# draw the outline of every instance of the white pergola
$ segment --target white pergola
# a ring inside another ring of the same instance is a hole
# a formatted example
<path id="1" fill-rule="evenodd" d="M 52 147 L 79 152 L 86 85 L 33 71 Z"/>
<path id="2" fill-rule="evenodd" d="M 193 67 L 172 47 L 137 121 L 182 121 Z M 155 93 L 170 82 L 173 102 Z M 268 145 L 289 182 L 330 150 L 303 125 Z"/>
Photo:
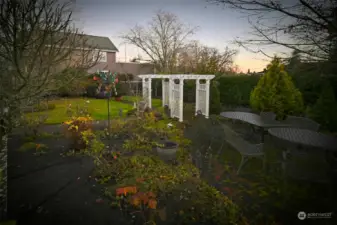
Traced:
<path id="1" fill-rule="evenodd" d="M 170 110 L 171 118 L 178 118 L 181 123 L 183 120 L 183 90 L 184 80 L 196 80 L 196 100 L 195 115 L 200 111 L 207 119 L 209 116 L 209 110 L 210 88 L 210 82 L 216 75 L 208 75 L 186 74 L 168 74 L 164 75 L 152 74 L 145 75 L 138 75 L 142 80 L 143 97 L 147 104 L 151 109 L 152 105 L 152 91 L 151 87 L 152 79 L 162 79 L 162 101 L 163 107 L 168 106 Z M 199 80 L 205 80 L 206 82 L 202 85 Z M 179 84 L 175 84 L 175 80 L 179 80 Z M 168 82 L 166 81 L 168 78 Z"/>

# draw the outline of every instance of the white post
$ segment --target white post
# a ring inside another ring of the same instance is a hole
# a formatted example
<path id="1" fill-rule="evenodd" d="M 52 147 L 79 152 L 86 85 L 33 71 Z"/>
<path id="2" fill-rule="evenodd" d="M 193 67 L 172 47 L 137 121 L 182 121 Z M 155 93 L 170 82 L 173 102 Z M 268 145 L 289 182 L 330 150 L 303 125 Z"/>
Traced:
<path id="1" fill-rule="evenodd" d="M 179 99 L 179 122 L 183 122 L 183 93 L 184 79 L 181 78 L 179 81 L 179 96 L 180 94 Z"/>
<path id="2" fill-rule="evenodd" d="M 145 99 L 145 95 L 146 87 L 145 78 L 142 78 L 142 96 L 145 101 L 144 97 Z"/>
<path id="3" fill-rule="evenodd" d="M 162 105 L 164 108 L 167 96 L 165 96 L 166 89 L 165 86 L 165 79 L 162 79 Z"/>
<path id="4" fill-rule="evenodd" d="M 195 114 L 196 116 L 199 109 L 199 93 L 200 79 L 196 79 L 196 99 L 195 110 Z"/>
<path id="5" fill-rule="evenodd" d="M 174 104 L 173 101 L 174 100 L 173 97 L 174 97 L 173 94 L 173 90 L 172 92 L 174 81 L 175 80 L 171 79 L 169 81 L 169 103 L 170 113 L 170 117 L 173 117 Z"/>
<path id="6" fill-rule="evenodd" d="M 210 94 L 210 81 L 208 78 L 206 81 L 206 101 L 205 105 L 206 103 L 206 107 L 205 111 L 206 110 L 205 116 L 208 120 L 209 116 L 209 110 Z"/>
<path id="7" fill-rule="evenodd" d="M 148 78 L 148 107 L 151 108 L 152 108 L 152 98 L 151 100 L 152 96 L 152 82 L 151 78 Z"/>

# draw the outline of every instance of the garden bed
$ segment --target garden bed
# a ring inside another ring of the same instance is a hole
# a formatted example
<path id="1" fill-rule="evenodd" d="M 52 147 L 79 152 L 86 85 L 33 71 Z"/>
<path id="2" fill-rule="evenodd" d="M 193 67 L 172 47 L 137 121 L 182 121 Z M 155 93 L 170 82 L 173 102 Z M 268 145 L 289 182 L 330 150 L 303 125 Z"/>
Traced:
<path id="1" fill-rule="evenodd" d="M 162 121 L 156 120 L 155 112 L 144 113 L 142 120 L 135 117 L 115 119 L 111 121 L 110 138 L 106 137 L 106 123 L 93 123 L 92 128 L 95 130 L 84 135 L 89 141 L 85 149 L 77 152 L 70 151 L 71 141 L 59 133 L 69 129 L 75 132 L 87 131 L 77 122 L 86 123 L 92 120 L 83 116 L 67 121 L 66 125 L 48 126 L 41 126 L 39 131 L 57 132 L 53 135 L 41 135 L 33 140 L 19 132 L 11 137 L 9 154 L 9 192 L 18 194 L 10 196 L 12 200 L 9 207 L 11 218 L 21 218 L 23 224 L 82 224 L 103 223 L 122 224 L 137 219 L 143 222 L 143 215 L 147 221 L 154 219 L 149 215 L 155 216 L 156 224 L 177 224 L 176 221 L 184 221 L 189 224 L 211 223 L 228 225 L 232 222 L 244 224 L 240 215 L 243 211 L 250 219 L 250 224 L 261 224 L 261 221 L 275 221 L 279 217 L 288 224 L 294 220 L 285 220 L 294 211 L 289 207 L 288 212 L 280 210 L 279 202 L 278 183 L 270 176 L 263 175 L 261 162 L 257 160 L 249 162 L 242 177 L 235 174 L 239 159 L 237 153 L 226 144 L 221 152 L 216 147 L 224 136 L 220 127 L 215 129 L 209 119 L 191 119 L 189 128 L 184 130 L 180 123 L 168 119 L 164 116 Z M 162 138 L 178 143 L 177 164 L 166 163 L 156 156 L 155 149 Z M 33 142 L 28 150 L 21 149 L 24 142 Z M 207 148 L 211 137 L 216 141 L 209 152 Z M 227 217 L 222 219 L 223 213 L 209 216 L 218 211 L 227 211 Z M 138 216 L 133 217 L 140 206 L 141 201 L 143 205 Z M 194 154 L 202 146 L 200 154 Z M 44 146 L 49 147 L 40 154 Z M 187 198 L 182 202 L 181 195 Z M 58 218 L 54 223 L 53 216 Z M 123 194 L 126 198 L 121 201 Z M 274 218 L 267 217 L 274 214 Z M 239 125 L 232 124 L 233 128 Z M 73 128 L 77 125 L 79 130 Z M 122 215 L 120 209 L 122 202 Z M 224 121 L 230 125 L 230 121 Z M 96 213 L 93 217 L 92 212 Z"/>

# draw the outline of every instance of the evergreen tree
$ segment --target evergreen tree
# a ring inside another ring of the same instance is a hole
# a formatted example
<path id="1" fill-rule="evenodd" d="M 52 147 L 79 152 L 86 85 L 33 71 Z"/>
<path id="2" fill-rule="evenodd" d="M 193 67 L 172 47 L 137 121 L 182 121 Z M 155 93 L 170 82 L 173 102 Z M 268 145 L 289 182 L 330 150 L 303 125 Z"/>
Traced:
<path id="1" fill-rule="evenodd" d="M 259 111 L 271 111 L 276 113 L 278 119 L 284 119 L 286 115 L 293 115 L 300 114 L 303 110 L 303 101 L 301 93 L 294 85 L 291 78 L 284 69 L 284 65 L 281 64 L 279 58 L 275 57 L 272 61 L 268 66 L 266 72 L 260 79 L 257 85 L 252 92 L 250 98 L 250 103 L 252 108 Z"/>

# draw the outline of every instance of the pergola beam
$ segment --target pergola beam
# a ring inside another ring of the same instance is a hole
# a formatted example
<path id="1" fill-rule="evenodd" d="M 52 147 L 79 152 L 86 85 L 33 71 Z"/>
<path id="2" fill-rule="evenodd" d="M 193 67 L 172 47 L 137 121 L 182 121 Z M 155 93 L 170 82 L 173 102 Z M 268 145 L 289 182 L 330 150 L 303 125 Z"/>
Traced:
<path id="1" fill-rule="evenodd" d="M 211 75 L 187 74 L 167 74 L 163 75 L 155 74 L 146 74 L 142 75 L 138 75 L 138 77 L 143 78 L 160 79 L 171 79 L 176 80 L 174 79 L 194 80 L 198 79 L 211 80 L 215 77 L 215 75 Z"/>

